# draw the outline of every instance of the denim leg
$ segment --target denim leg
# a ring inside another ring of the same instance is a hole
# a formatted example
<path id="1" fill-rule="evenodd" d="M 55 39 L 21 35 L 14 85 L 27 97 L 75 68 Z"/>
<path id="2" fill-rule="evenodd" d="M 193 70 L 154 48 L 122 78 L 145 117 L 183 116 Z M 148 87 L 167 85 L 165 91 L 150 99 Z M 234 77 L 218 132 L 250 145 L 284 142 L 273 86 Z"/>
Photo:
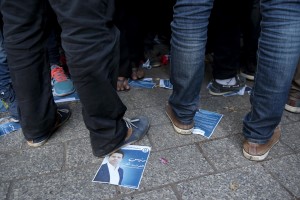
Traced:
<path id="1" fill-rule="evenodd" d="M 4 48 L 4 43 L 2 31 L 2 27 L 0 30 L 0 90 L 1 90 L 11 83 L 10 74 L 9 75 L 9 70 L 7 62 L 7 57 L 6 52 Z"/>
<path id="2" fill-rule="evenodd" d="M 258 65 L 253 90 L 250 99 L 252 106 L 251 111 L 244 117 L 244 126 L 243 131 L 245 136 L 249 141 L 257 143 L 266 143 L 271 137 L 275 128 L 280 122 L 293 77 L 300 55 L 300 0 L 292 0 L 288 1 L 284 0 L 275 0 L 271 1 L 267 0 L 262 0 L 261 3 L 262 18 L 261 27 L 261 35 L 259 40 L 258 59 Z"/>
<path id="3" fill-rule="evenodd" d="M 170 80 L 173 85 L 173 91 L 169 99 L 169 103 L 180 121 L 185 124 L 190 124 L 193 120 L 196 111 L 199 105 L 199 94 L 204 73 L 204 64 L 205 48 L 207 37 L 207 32 L 208 20 L 213 3 L 212 0 L 195 1 L 191 0 L 177 0 L 177 1 L 174 7 L 174 11 L 173 20 L 171 24 L 172 33 L 171 46 L 171 76 Z"/>

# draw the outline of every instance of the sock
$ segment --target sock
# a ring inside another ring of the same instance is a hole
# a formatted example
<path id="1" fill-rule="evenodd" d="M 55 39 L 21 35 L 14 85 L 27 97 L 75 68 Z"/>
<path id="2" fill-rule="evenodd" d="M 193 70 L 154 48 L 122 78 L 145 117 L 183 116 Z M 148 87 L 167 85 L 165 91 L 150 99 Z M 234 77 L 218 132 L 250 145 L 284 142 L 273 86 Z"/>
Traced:
<path id="1" fill-rule="evenodd" d="M 234 77 L 227 79 L 215 79 L 216 82 L 222 85 L 235 85 L 236 83 L 236 78 Z"/>

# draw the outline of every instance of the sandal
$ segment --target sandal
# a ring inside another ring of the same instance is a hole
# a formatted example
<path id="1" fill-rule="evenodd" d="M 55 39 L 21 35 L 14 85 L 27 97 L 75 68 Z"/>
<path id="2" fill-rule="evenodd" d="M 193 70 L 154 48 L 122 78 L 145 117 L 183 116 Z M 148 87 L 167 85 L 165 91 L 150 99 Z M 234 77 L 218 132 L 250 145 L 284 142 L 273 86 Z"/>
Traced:
<path id="1" fill-rule="evenodd" d="M 130 89 L 129 82 L 128 84 L 128 79 L 124 77 L 118 77 L 117 84 L 117 91 L 129 91 Z"/>
<path id="2" fill-rule="evenodd" d="M 141 68 L 132 68 L 132 72 L 131 76 L 132 80 L 136 80 L 143 79 L 145 75 L 145 73 L 143 69 Z"/>

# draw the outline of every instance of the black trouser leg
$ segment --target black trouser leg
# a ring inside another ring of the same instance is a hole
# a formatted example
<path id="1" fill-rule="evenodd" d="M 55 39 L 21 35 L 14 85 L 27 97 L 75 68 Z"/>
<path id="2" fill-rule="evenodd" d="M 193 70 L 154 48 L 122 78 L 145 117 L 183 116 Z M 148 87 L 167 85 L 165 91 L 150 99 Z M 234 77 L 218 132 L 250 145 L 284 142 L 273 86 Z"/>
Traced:
<path id="1" fill-rule="evenodd" d="M 34 0 L 30 0 L 26 1 L 18 0 L 11 1 L 7 0 L 3 0 L 1 9 L 3 16 L 5 41 L 9 66 L 14 89 L 16 93 L 20 111 L 20 121 L 24 135 L 27 140 L 34 139 L 48 133 L 50 129 L 54 126 L 56 114 L 56 106 L 53 100 L 50 81 L 50 71 L 46 56 L 46 52 L 44 43 L 46 34 L 44 34 L 45 26 L 45 20 L 44 13 L 45 6 L 44 1 Z"/>
<path id="2" fill-rule="evenodd" d="M 240 48 L 240 16 L 239 9 L 235 8 L 240 7 L 239 0 L 231 0 L 227 1 L 219 0 L 215 0 L 213 8 L 211 18 L 212 16 L 211 22 L 213 27 L 213 31 L 215 31 L 213 41 L 214 62 L 213 65 L 213 77 L 216 79 L 226 79 L 234 77 L 237 73 L 239 68 Z"/>
<path id="3" fill-rule="evenodd" d="M 51 5 L 58 18 L 58 21 L 62 28 L 62 32 L 61 36 L 63 49 L 65 50 L 67 62 L 74 83 L 79 95 L 83 108 L 83 117 L 86 125 L 90 132 L 92 146 L 94 155 L 98 156 L 109 152 L 125 137 L 127 130 L 122 118 L 126 110 L 125 106 L 120 99 L 115 89 L 118 74 L 119 54 L 119 30 L 113 25 L 112 20 L 115 6 L 114 1 L 106 0 L 90 1 L 88 4 L 82 0 L 62 1 L 49 0 Z"/>
<path id="4" fill-rule="evenodd" d="M 119 32 L 111 22 L 114 8 L 114 1 L 106 0 L 101 0 L 87 3 L 81 0 L 65 1 L 51 1 L 50 3 L 58 18 L 58 21 L 62 28 L 62 32 L 61 37 L 71 75 L 81 101 L 83 109 L 83 116 L 86 126 L 90 132 L 92 146 L 94 155 L 98 156 L 109 152 L 125 137 L 127 128 L 122 120 L 126 108 L 118 96 L 115 90 L 119 58 Z M 24 2 L 20 0 L 12 1 L 5 0 L 3 5 L 7 5 L 1 10 L 6 10 L 7 21 L 11 21 L 12 26 L 15 24 L 21 24 L 12 29 L 8 24 L 7 36 L 10 40 L 10 48 L 17 48 L 15 55 L 16 57 L 20 56 L 18 48 L 23 47 L 25 48 L 28 42 L 40 44 L 41 38 L 41 30 L 37 28 L 41 17 L 37 18 L 31 13 L 43 13 L 40 8 L 31 8 L 27 10 L 24 8 L 31 7 L 37 7 L 36 5 L 40 4 L 38 0 Z M 49 67 L 48 68 L 48 79 L 46 74 L 41 72 L 26 71 L 22 70 L 24 78 L 15 78 L 16 85 L 21 80 L 22 88 L 29 91 L 36 87 L 43 91 L 48 88 L 49 95 L 42 93 L 45 99 L 49 96 L 48 101 L 34 101 L 33 105 L 37 107 L 37 111 L 42 110 L 37 106 L 47 104 L 45 111 L 55 111 L 55 107 L 48 104 L 54 105 L 51 93 Z M 40 66 L 44 62 L 43 69 L 48 66 L 41 54 L 37 54 L 37 49 L 30 59 L 28 55 L 24 55 L 24 59 L 39 61 L 40 62 L 30 62 L 36 66 L 32 67 L 27 63 L 14 63 L 13 69 L 33 68 L 42 71 Z M 34 79 L 34 81 L 28 81 L 29 76 L 38 76 L 35 74 L 43 74 L 43 79 Z M 30 102 L 25 102 L 21 106 L 25 114 L 34 117 L 33 113 L 28 113 L 25 107 Z M 32 16 L 30 27 L 26 27 L 26 21 L 18 18 L 29 18 L 26 16 Z M 28 125 L 34 126 L 35 121 L 26 120 Z M 42 117 L 48 122 L 50 117 L 48 113 Z M 22 39 L 20 45 L 17 40 L 11 41 L 18 36 Z M 19 30 L 24 27 L 31 31 L 22 32 Z M 49 80 L 41 86 L 40 80 Z M 22 101 L 23 95 L 19 92 L 18 96 Z M 20 12 L 13 12 L 16 8 L 20 9 Z M 25 123 L 21 114 L 22 123 Z M 21 17 L 13 17 L 17 14 Z M 38 125 L 37 130 L 42 129 Z M 23 35 L 18 35 L 20 31 Z M 13 72 L 15 77 L 17 72 Z M 28 4 L 32 1 L 32 5 Z M 26 128 L 26 132 L 30 131 Z"/>

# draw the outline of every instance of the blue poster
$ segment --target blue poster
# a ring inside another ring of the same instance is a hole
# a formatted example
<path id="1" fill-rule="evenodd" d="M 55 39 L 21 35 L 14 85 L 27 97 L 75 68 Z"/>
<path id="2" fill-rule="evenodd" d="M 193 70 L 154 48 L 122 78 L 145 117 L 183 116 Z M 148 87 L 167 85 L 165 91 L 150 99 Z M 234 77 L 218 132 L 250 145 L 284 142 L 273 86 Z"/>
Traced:
<path id="1" fill-rule="evenodd" d="M 77 92 L 75 92 L 71 94 L 66 96 L 53 96 L 54 98 L 55 103 L 67 102 L 74 101 L 78 101 L 80 100 L 78 95 Z"/>
<path id="2" fill-rule="evenodd" d="M 6 122 L 8 123 L 1 124 L 0 127 L 0 136 L 13 132 L 21 128 L 20 124 L 15 122 Z"/>
<path id="3" fill-rule="evenodd" d="M 92 182 L 97 182 L 111 184 L 136 189 L 138 189 L 150 153 L 151 147 L 145 146 L 129 145 L 105 157 Z"/>
<path id="4" fill-rule="evenodd" d="M 199 134 L 206 137 L 206 138 L 210 138 L 214 131 L 216 127 L 220 121 L 223 116 L 222 114 L 216 113 L 209 111 L 201 109 L 199 109 L 196 113 L 195 117 L 194 118 L 195 124 L 193 134 Z"/>
<path id="5" fill-rule="evenodd" d="M 128 82 L 131 87 L 143 88 L 147 88 L 150 89 L 154 88 L 156 84 L 153 82 L 152 78 L 145 78 L 141 80 L 131 80 L 130 78 Z"/>

